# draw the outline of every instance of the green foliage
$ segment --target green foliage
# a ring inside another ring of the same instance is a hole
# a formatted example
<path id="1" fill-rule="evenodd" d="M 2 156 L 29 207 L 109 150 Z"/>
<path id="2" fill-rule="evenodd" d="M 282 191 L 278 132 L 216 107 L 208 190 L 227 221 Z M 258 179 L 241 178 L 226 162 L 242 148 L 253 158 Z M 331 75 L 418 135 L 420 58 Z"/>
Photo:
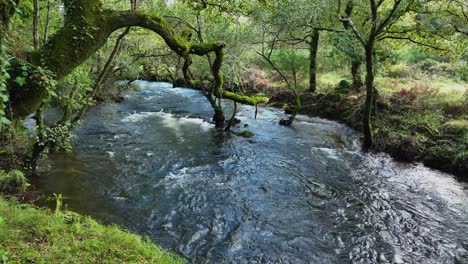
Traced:
<path id="1" fill-rule="evenodd" d="M 441 130 L 446 133 L 452 135 L 459 136 L 466 139 L 468 142 L 468 121 L 466 120 L 451 120 L 441 125 Z"/>
<path id="2" fill-rule="evenodd" d="M 9 78 L 8 70 L 9 66 L 9 60 L 7 56 L 1 50 L 0 52 L 0 129 L 3 125 L 7 125 L 11 124 L 11 122 L 6 116 L 6 105 L 8 101 L 9 97 L 8 94 L 7 81 Z"/>
<path id="3" fill-rule="evenodd" d="M 348 32 L 342 33 L 333 33 L 329 34 L 330 41 L 336 49 L 342 52 L 346 55 L 346 59 L 350 61 L 355 61 L 360 62 L 364 61 L 364 53 L 362 48 L 360 44 L 352 34 Z"/>
<path id="4" fill-rule="evenodd" d="M 386 70 L 386 74 L 388 77 L 395 78 L 403 78 L 408 77 L 411 73 L 411 68 L 406 65 L 407 64 L 400 63 L 399 64 L 391 65 L 388 66 Z"/>
<path id="5" fill-rule="evenodd" d="M 67 122 L 63 124 L 56 124 L 58 125 L 52 127 L 46 128 L 46 133 L 48 142 L 51 144 L 51 150 L 54 152 L 64 151 L 65 152 L 71 152 L 73 148 L 72 147 L 71 142 L 74 136 L 74 134 L 70 130 L 70 126 L 69 122 Z"/>
<path id="6" fill-rule="evenodd" d="M 341 94 L 345 94 L 349 93 L 351 89 L 351 85 L 348 81 L 344 80 L 341 80 L 335 90 L 336 93 Z"/>
<path id="7" fill-rule="evenodd" d="M 26 191 L 29 184 L 27 180 L 22 172 L 17 170 L 13 170 L 8 173 L 4 173 L 6 172 L 0 170 L 0 192 L 4 194 L 13 194 L 22 193 Z"/>
<path id="8" fill-rule="evenodd" d="M 64 111 L 67 107 L 70 112 L 76 112 L 84 106 L 94 106 L 94 101 L 86 94 L 92 91 L 93 85 L 93 77 L 91 74 L 91 65 L 92 61 L 88 59 L 88 61 L 79 67 L 75 69 L 72 73 L 68 75 L 60 81 L 57 85 L 57 93 L 55 98 L 53 98 L 53 104 L 57 105 Z"/>
<path id="9" fill-rule="evenodd" d="M 308 54 L 303 51 L 291 49 L 285 50 L 277 50 L 272 53 L 272 61 L 282 70 L 290 72 L 295 71 L 302 74 L 307 74 L 308 66 Z"/>
<path id="10" fill-rule="evenodd" d="M 349 14 L 363 39 L 359 40 L 351 28 L 338 20 L 336 3 L 328 1 L 290 0 L 253 1 L 240 0 L 180 1 L 146 0 L 139 7 L 142 17 L 127 16 L 118 19 L 149 19 L 164 33 L 168 33 L 164 39 L 157 34 L 148 34 L 148 30 L 132 28 L 111 68 L 114 75 L 108 80 L 143 78 L 175 81 L 181 77 L 182 62 L 179 55 L 189 47 L 189 39 L 199 50 L 206 50 L 204 43 L 226 42 L 222 69 L 225 86 L 224 97 L 241 99 L 250 104 L 266 101 L 264 97 L 245 97 L 231 92 L 245 91 L 252 94 L 260 91 L 266 94 L 280 94 L 286 86 L 307 87 L 309 71 L 309 41 L 311 32 L 320 27 L 318 59 L 318 91 L 334 91 L 341 80 L 351 80 L 350 63 L 364 60 L 362 40 L 368 39 L 370 30 L 369 0 L 356 0 L 354 8 Z M 402 134 L 408 134 L 411 127 L 416 123 L 436 131 L 443 122 L 454 119 L 460 120 L 460 113 L 465 110 L 459 100 L 441 95 L 442 90 L 466 90 L 468 74 L 465 26 L 464 11 L 453 2 L 439 1 L 398 1 L 384 0 L 379 2 L 377 22 L 382 23 L 390 14 L 389 24 L 378 34 L 375 53 L 376 88 L 385 96 L 396 93 L 402 99 L 397 102 L 386 102 L 391 106 L 397 106 L 401 112 L 392 115 L 407 115 L 404 120 L 396 125 Z M 50 101 L 45 107 L 58 106 L 67 116 L 61 125 L 46 129 L 47 138 L 52 144 L 52 150 L 71 150 L 70 142 L 71 136 L 67 122 L 82 109 L 93 105 L 91 86 L 111 51 L 117 31 L 104 46 L 113 25 L 104 25 L 108 17 L 100 11 L 104 9 L 120 11 L 129 9 L 129 1 L 68 1 L 65 10 L 60 8 L 62 1 L 53 0 L 51 8 L 50 33 L 59 32 L 60 37 L 49 39 L 51 43 L 41 46 L 48 52 L 29 53 L 33 64 L 50 66 L 62 80 L 56 85 L 52 74 L 42 68 L 25 64 L 18 69 L 22 72 L 9 83 L 26 89 L 31 79 L 38 80 L 37 85 L 46 87 Z M 0 126 L 9 122 L 5 116 L 5 103 L 8 99 L 6 82 L 11 56 L 24 57 L 24 51 L 31 50 L 32 20 L 33 9 L 31 0 L 24 0 L 17 15 L 12 18 L 11 42 L 6 45 L 7 54 L 2 52 L 0 71 Z M 215 57 L 194 57 L 191 69 L 195 79 L 213 81 L 212 67 Z M 271 60 L 284 74 L 285 79 L 257 55 L 265 49 L 271 49 Z M 40 1 L 40 35 L 46 31 L 44 23 L 47 9 L 44 1 Z M 69 16 L 64 28 L 64 11 L 79 11 L 87 5 L 93 7 L 75 16 Z M 260 78 L 247 76 L 249 71 L 258 68 L 264 75 Z M 68 74 L 77 65 L 100 47 L 99 53 Z M 416 78 L 421 86 L 428 85 L 429 89 L 412 89 Z M 428 140 L 428 135 L 419 132 L 415 137 Z M 102 29 L 104 34 L 93 34 Z M 346 14 L 344 5 L 340 13 Z M 408 109 L 419 112 L 413 115 Z M 393 11 L 395 3 L 401 4 Z M 79 2 L 79 8 L 71 9 Z M 221 72 L 215 78 L 220 81 Z M 143 16 L 147 10 L 152 13 Z M 95 98 L 102 98 L 98 92 Z"/>
<path id="11" fill-rule="evenodd" d="M 29 78 L 33 78 L 36 80 L 35 84 L 39 87 L 45 87 L 45 88 L 47 92 L 47 96 L 53 98 L 57 96 L 56 89 L 57 82 L 55 78 L 55 74 L 51 71 L 45 68 L 41 67 L 36 67 L 32 72 L 31 76 L 29 76 Z"/>
<path id="12" fill-rule="evenodd" d="M 155 263 L 162 264 L 183 263 L 182 259 L 163 250 L 151 242 L 136 235 L 131 234 L 115 226 L 104 226 L 87 217 L 70 212 L 59 212 L 55 214 L 45 209 L 37 209 L 30 206 L 6 201 L 0 198 L 0 218 L 4 220 L 0 225 L 0 258 L 7 259 L 13 263 Z"/>

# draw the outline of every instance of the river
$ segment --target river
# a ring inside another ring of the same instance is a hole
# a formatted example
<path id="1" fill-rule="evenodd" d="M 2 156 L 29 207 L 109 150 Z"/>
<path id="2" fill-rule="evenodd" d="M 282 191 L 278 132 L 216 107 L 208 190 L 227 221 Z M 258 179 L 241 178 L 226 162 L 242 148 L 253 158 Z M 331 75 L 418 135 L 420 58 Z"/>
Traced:
<path id="1" fill-rule="evenodd" d="M 257 120 L 254 107 L 240 106 L 238 116 L 242 123 L 235 130 L 248 130 L 256 134 L 251 138 L 240 137 L 230 133 L 218 133 L 209 121 L 213 110 L 200 92 L 191 89 L 173 88 L 171 84 L 136 81 L 137 91 L 127 93 L 123 104 L 105 103 L 91 109 L 76 132 L 73 155 L 56 156 L 51 169 L 39 177 L 38 187 L 47 194 L 62 193 L 69 209 L 92 216 L 106 223 L 114 223 L 150 238 L 167 249 L 183 255 L 193 263 L 468 263 L 468 193 L 466 184 L 458 182 L 453 176 L 415 164 L 399 163 L 384 155 L 361 152 L 359 134 L 346 126 L 332 121 L 299 115 L 291 128 L 277 125 L 284 113 L 277 109 L 261 106 Z"/>

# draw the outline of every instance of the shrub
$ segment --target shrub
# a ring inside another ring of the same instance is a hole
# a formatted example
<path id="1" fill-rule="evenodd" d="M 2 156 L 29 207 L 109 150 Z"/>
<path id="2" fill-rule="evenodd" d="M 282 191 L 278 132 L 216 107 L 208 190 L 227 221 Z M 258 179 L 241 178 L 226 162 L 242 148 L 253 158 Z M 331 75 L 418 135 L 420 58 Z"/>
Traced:
<path id="1" fill-rule="evenodd" d="M 17 170 L 13 170 L 8 173 L 3 172 L 5 171 L 0 171 L 0 192 L 1 192 L 5 194 L 15 194 L 19 193 L 24 192 L 26 191 L 29 184 L 26 178 L 22 172 Z"/>
<path id="2" fill-rule="evenodd" d="M 336 88 L 335 87 L 335 92 L 341 94 L 345 94 L 349 93 L 351 89 L 351 84 L 347 81 L 345 80 L 341 80 Z"/>
<path id="3" fill-rule="evenodd" d="M 393 78 L 404 78 L 409 76 L 411 72 L 411 68 L 405 64 L 397 64 L 393 65 L 390 65 L 387 69 L 387 76 Z"/>
<path id="4" fill-rule="evenodd" d="M 442 125 L 441 129 L 446 133 L 448 134 L 455 135 L 463 136 L 468 135 L 468 121 L 464 120 L 450 120 Z"/>

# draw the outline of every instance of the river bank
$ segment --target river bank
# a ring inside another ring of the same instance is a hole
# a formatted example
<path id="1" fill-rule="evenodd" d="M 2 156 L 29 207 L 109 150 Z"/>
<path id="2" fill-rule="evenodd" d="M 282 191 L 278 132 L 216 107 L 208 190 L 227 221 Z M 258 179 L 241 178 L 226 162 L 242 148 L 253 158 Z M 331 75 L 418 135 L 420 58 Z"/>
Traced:
<path id="1" fill-rule="evenodd" d="M 54 194 L 55 210 L 35 207 L 32 201 L 39 199 L 37 191 L 31 190 L 29 182 L 21 171 L 14 170 L 7 173 L 0 169 L 0 263 L 140 263 L 156 263 L 167 264 L 184 263 L 181 258 L 160 248 L 149 240 L 133 234 L 114 225 L 105 226 L 88 217 L 66 210 L 63 205 L 63 196 Z"/>
<path id="2" fill-rule="evenodd" d="M 462 180 L 468 180 L 468 123 L 466 118 L 468 111 L 465 94 L 463 103 L 453 103 L 452 95 L 436 95 L 430 91 L 411 89 L 394 93 L 378 94 L 373 113 L 374 144 L 372 150 L 378 152 L 385 152 L 399 161 L 412 162 L 420 162 L 431 168 L 454 174 Z M 364 103 L 365 93 L 349 90 L 345 88 L 337 88 L 332 92 L 314 94 L 307 92 L 301 93 L 301 106 L 299 113 L 307 115 L 316 116 L 342 122 L 359 131 L 362 129 L 362 112 L 361 107 Z M 289 113 L 294 106 L 292 93 L 283 90 L 279 93 L 272 93 L 269 105 L 283 108 Z"/>
<path id="3" fill-rule="evenodd" d="M 161 249 L 150 241 L 144 239 L 140 236 L 129 233 L 114 225 L 110 226 L 103 225 L 88 217 L 67 211 L 63 212 L 59 211 L 53 212 L 47 209 L 39 209 L 27 204 L 21 204 L 14 200 L 10 201 L 0 198 L 0 262 L 5 263 L 129 263 L 155 263 L 168 264 L 183 263 L 182 259 Z"/>
<path id="4" fill-rule="evenodd" d="M 228 133 L 219 133 L 209 121 L 212 115 L 211 106 L 200 92 L 189 89 L 172 88 L 170 84 L 136 81 L 135 91 L 127 93 L 122 103 L 110 102 L 91 108 L 75 132 L 73 155 L 50 155 L 51 166 L 32 184 L 46 196 L 53 197 L 54 192 L 63 194 L 64 202 L 75 212 L 129 229 L 186 258 L 193 263 L 220 262 L 237 263 L 254 261 L 308 263 L 312 260 L 321 263 L 341 263 L 347 260 L 371 263 L 377 258 L 392 261 L 427 263 L 449 263 L 455 259 L 462 261 L 468 258 L 462 242 L 467 229 L 464 220 L 468 212 L 464 185 L 449 175 L 418 165 L 396 162 L 384 155 L 362 152 L 359 146 L 359 133 L 345 125 L 323 119 L 298 115 L 293 127 L 279 126 L 278 121 L 285 116 L 281 109 L 261 106 L 255 119 L 255 107 L 241 105 L 237 117 L 255 135 L 249 139 Z M 425 226 L 421 229 L 408 230 L 407 226 Z M 228 101 L 225 108 L 227 116 L 232 106 Z"/>

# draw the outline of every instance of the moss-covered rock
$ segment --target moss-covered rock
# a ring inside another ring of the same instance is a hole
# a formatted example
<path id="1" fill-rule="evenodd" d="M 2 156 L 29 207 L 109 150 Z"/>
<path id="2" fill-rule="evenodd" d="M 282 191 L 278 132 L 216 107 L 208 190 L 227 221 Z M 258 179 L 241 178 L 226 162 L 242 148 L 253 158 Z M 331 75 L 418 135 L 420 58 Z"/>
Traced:
<path id="1" fill-rule="evenodd" d="M 246 138 L 251 138 L 255 136 L 255 134 L 254 133 L 247 130 L 242 130 L 244 131 L 236 132 L 234 133 L 238 136 L 240 136 Z"/>
<path id="2" fill-rule="evenodd" d="M 352 84 L 345 80 L 341 80 L 338 85 L 335 89 L 335 92 L 339 94 L 346 94 L 352 91 Z"/>
<path id="3" fill-rule="evenodd" d="M 29 185 L 28 181 L 27 180 L 22 172 L 17 170 L 13 170 L 8 173 L 3 172 L 5 171 L 0 171 L 0 192 L 4 194 L 13 194 L 22 193 L 26 191 Z"/>

